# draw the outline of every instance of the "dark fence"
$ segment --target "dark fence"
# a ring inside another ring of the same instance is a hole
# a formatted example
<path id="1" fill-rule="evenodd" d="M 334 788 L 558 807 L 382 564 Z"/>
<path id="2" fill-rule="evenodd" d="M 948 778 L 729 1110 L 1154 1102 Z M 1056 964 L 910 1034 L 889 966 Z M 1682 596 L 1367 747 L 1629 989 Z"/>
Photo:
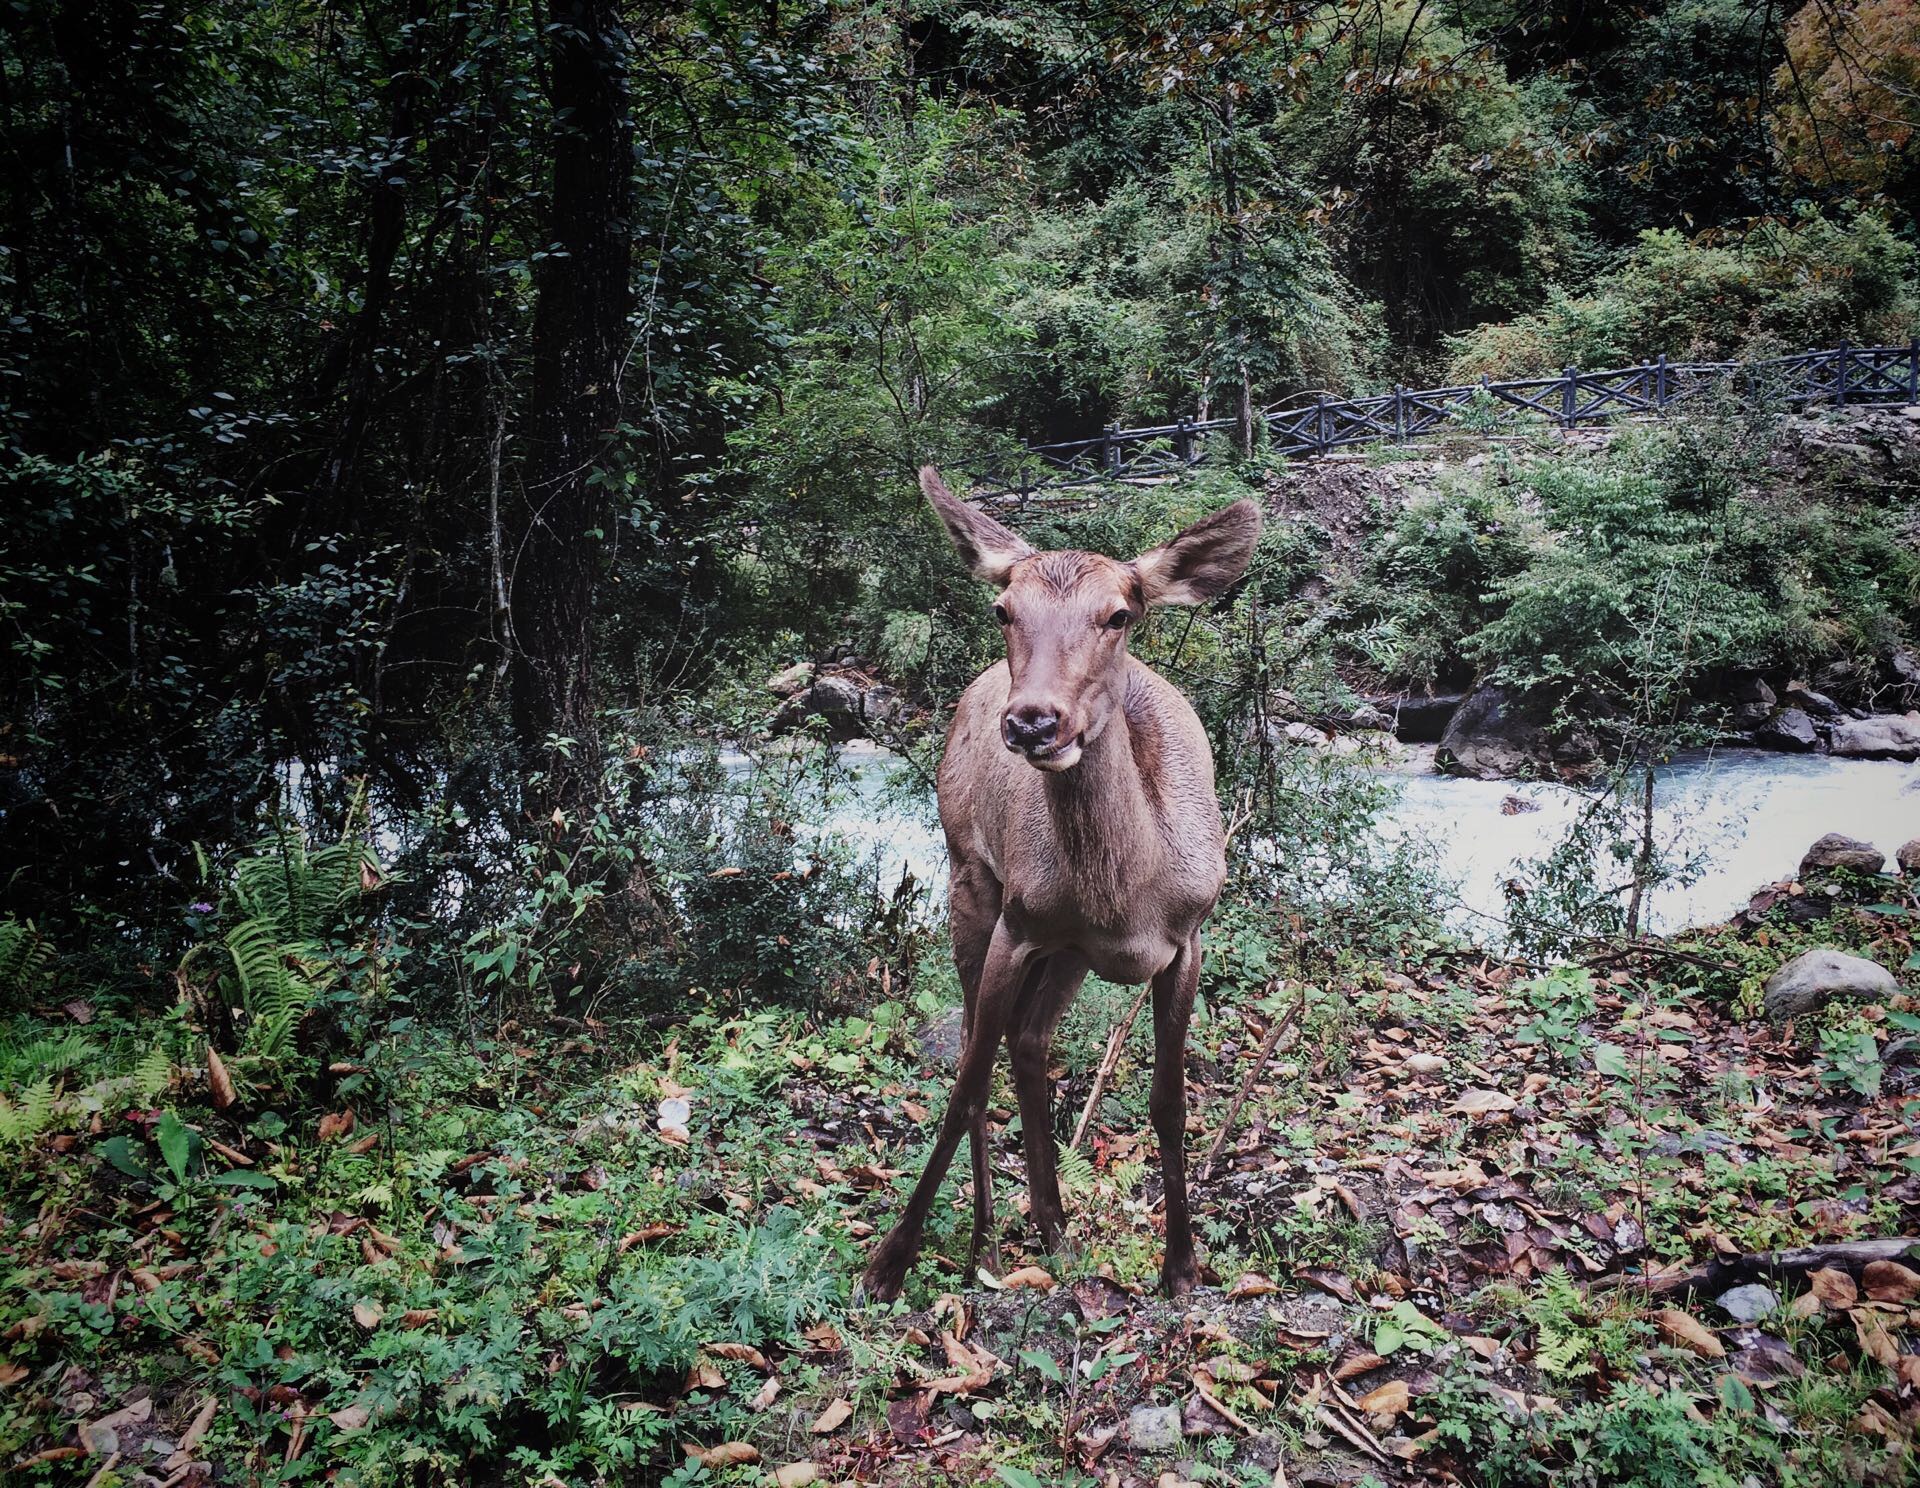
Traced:
<path id="1" fill-rule="evenodd" d="M 1493 428 L 1515 418 L 1539 417 L 1566 429 L 1629 415 L 1657 414 L 1722 389 L 1744 400 L 1785 407 L 1910 404 L 1920 402 L 1920 343 L 1919 339 L 1902 348 L 1847 346 L 1748 363 L 1652 361 L 1621 370 L 1588 373 L 1569 367 L 1557 376 L 1393 392 L 1348 399 L 1293 400 L 1262 410 L 1257 419 L 1268 451 L 1285 456 L 1323 455 L 1350 446 L 1410 440 L 1443 429 Z M 973 497 L 1008 506 L 1102 482 L 1162 481 L 1205 459 L 1210 443 L 1234 430 L 1236 420 L 1227 417 L 1131 429 L 1108 427 L 1092 438 L 1029 446 L 1018 463 L 975 467 Z"/>

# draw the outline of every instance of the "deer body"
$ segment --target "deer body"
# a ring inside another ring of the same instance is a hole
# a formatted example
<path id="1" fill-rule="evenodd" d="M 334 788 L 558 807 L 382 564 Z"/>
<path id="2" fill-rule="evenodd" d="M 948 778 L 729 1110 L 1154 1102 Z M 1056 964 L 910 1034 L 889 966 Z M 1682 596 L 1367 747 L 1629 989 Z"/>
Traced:
<path id="1" fill-rule="evenodd" d="M 1183 695 L 1125 649 L 1127 633 L 1152 603 L 1199 603 L 1226 588 L 1245 568 L 1260 528 L 1257 508 L 1239 502 L 1129 563 L 1081 552 L 1040 553 L 990 518 L 953 498 L 929 466 L 921 485 L 975 576 L 1004 587 L 994 609 L 1006 635 L 1009 659 L 983 671 L 960 698 L 936 781 L 940 814 L 950 854 L 950 919 L 965 1012 L 961 1062 L 933 1152 L 900 1220 L 877 1248 L 861 1281 L 864 1293 L 883 1300 L 897 1295 L 960 1135 L 970 1136 L 974 1185 L 973 1252 L 990 1242 L 992 1198 L 984 1115 L 994 1061 L 1003 1038 L 1009 1047 L 1026 1148 L 1031 1217 L 1049 1249 L 1057 1248 L 1065 1223 L 1056 1174 L 1048 1061 L 1053 1034 L 1089 969 L 1113 983 L 1151 982 L 1156 1050 L 1151 1106 L 1165 1179 L 1166 1235 L 1163 1282 L 1170 1295 L 1184 1293 L 1196 1279 L 1184 1175 L 1184 1049 L 1200 962 L 1200 930 L 1225 881 L 1224 834 L 1206 733 Z"/>

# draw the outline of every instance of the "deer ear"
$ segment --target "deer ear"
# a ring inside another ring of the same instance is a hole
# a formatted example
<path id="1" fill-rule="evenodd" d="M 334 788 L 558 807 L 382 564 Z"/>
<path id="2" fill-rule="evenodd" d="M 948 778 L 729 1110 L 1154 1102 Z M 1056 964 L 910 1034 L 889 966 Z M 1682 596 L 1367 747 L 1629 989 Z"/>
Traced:
<path id="1" fill-rule="evenodd" d="M 931 464 L 919 471 L 922 491 L 945 527 L 959 556 L 977 579 L 1004 586 L 1014 565 L 1035 551 L 1027 543 L 992 518 L 954 496 Z"/>
<path id="2" fill-rule="evenodd" d="M 1251 558 L 1261 530 L 1261 513 L 1253 501 L 1243 499 L 1192 524 L 1169 542 L 1137 557 L 1133 562 L 1148 604 L 1198 605 L 1219 595 L 1242 576 Z"/>

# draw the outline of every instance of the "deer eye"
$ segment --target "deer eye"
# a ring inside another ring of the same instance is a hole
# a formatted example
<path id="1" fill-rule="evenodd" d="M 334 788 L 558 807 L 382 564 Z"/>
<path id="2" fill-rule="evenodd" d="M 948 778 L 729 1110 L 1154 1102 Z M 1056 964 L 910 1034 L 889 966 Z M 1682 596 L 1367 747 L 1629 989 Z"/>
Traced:
<path id="1" fill-rule="evenodd" d="M 1131 611 L 1126 609 L 1121 609 L 1110 616 L 1105 623 L 1105 627 L 1112 630 L 1124 630 L 1133 618 Z"/>
<path id="2" fill-rule="evenodd" d="M 1011 617 L 1004 606 L 996 603 L 993 607 L 992 612 L 996 623 L 1004 627 L 1011 623 Z"/>

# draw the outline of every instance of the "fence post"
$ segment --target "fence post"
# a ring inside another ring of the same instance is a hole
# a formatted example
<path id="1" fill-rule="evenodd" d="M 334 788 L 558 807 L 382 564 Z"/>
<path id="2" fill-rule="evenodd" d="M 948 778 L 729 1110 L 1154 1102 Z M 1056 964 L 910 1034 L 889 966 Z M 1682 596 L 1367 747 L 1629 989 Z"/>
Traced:
<path id="1" fill-rule="evenodd" d="M 1397 383 L 1394 388 L 1394 422 L 1396 442 L 1404 443 L 1406 439 L 1404 404 L 1404 389 Z"/>
<path id="2" fill-rule="evenodd" d="M 1909 404 L 1920 402 L 1920 337 L 1916 337 L 1910 342 L 1909 353 L 1909 369 L 1907 381 L 1906 400 Z"/>
<path id="3" fill-rule="evenodd" d="M 1192 437 L 1189 421 L 1183 414 L 1177 421 L 1175 435 L 1177 456 L 1182 464 L 1191 465 L 1193 461 Z"/>
<path id="4" fill-rule="evenodd" d="M 1317 397 L 1315 428 L 1315 444 L 1319 453 L 1326 454 L 1330 448 L 1329 441 L 1326 408 L 1327 401 L 1325 394 L 1321 393 Z"/>
<path id="5" fill-rule="evenodd" d="M 1577 370 L 1571 366 L 1562 370 L 1565 381 L 1562 397 L 1562 420 L 1565 427 L 1569 429 L 1574 428 L 1577 397 Z"/>
<path id="6" fill-rule="evenodd" d="M 1841 341 L 1835 355 L 1836 362 L 1835 391 L 1836 406 L 1844 407 L 1846 403 L 1847 385 L 1847 372 L 1849 347 L 1847 342 Z"/>
<path id="7" fill-rule="evenodd" d="M 1101 461 L 1103 469 L 1110 474 L 1117 474 L 1120 465 L 1119 448 L 1116 426 L 1110 424 L 1103 427 L 1101 447 L 1102 455 Z"/>
<path id="8" fill-rule="evenodd" d="M 1667 355 L 1662 352 L 1658 357 L 1656 377 L 1656 409 L 1662 412 L 1667 405 L 1669 380 Z"/>

